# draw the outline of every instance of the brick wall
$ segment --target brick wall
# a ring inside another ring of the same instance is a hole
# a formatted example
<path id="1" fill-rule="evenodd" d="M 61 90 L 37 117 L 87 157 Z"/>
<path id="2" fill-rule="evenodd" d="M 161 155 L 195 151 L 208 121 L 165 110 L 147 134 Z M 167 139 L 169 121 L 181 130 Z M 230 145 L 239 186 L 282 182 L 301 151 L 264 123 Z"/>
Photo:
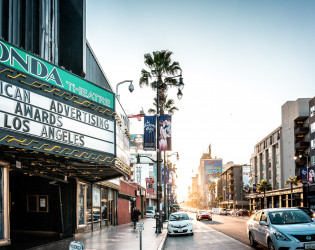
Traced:
<path id="1" fill-rule="evenodd" d="M 131 222 L 131 215 L 129 211 L 129 207 L 131 203 L 131 201 L 129 200 L 118 198 L 118 207 L 117 205 L 118 213 L 118 223 L 119 225 L 129 223 Z M 119 193 L 131 196 L 136 198 L 135 206 L 141 211 L 141 196 L 136 196 L 135 193 L 137 189 L 138 191 L 138 184 L 134 183 L 128 183 L 124 181 L 120 181 L 120 188 Z M 143 196 L 143 201 L 145 201 L 147 196 Z M 145 211 L 145 207 L 143 206 L 144 211 L 143 212 Z M 139 215 L 139 219 L 141 218 Z M 145 214 L 144 217 L 145 219 Z"/>

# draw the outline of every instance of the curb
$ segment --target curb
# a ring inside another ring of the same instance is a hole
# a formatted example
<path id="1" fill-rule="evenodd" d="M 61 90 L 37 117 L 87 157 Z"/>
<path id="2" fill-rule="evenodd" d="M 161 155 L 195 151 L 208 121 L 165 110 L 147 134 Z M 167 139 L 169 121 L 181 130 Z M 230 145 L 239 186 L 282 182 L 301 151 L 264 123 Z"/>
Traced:
<path id="1" fill-rule="evenodd" d="M 165 232 L 163 236 L 162 235 L 162 240 L 157 250 L 163 250 L 164 249 L 167 237 L 168 233 L 167 235 L 167 230 L 162 230 Z"/>

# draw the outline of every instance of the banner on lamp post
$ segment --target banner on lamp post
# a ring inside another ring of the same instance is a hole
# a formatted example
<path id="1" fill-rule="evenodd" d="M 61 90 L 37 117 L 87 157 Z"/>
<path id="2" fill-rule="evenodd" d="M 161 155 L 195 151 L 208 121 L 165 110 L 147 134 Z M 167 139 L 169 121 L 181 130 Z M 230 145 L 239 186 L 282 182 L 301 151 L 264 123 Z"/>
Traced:
<path id="1" fill-rule="evenodd" d="M 154 116 L 145 116 L 144 119 L 144 142 L 143 149 L 148 151 L 152 151 L 156 150 L 156 117 Z"/>
<path id="2" fill-rule="evenodd" d="M 308 172 L 308 182 L 310 183 L 314 183 L 314 177 L 315 173 L 314 175 L 315 171 L 314 173 L 314 167 L 309 167 Z"/>
<path id="3" fill-rule="evenodd" d="M 172 149 L 172 143 L 171 130 L 172 120 L 170 115 L 161 115 L 159 119 L 159 150 L 162 151 L 171 151 Z"/>
<path id="4" fill-rule="evenodd" d="M 306 167 L 302 167 L 301 169 L 302 183 L 305 184 L 307 183 L 307 168 Z"/>

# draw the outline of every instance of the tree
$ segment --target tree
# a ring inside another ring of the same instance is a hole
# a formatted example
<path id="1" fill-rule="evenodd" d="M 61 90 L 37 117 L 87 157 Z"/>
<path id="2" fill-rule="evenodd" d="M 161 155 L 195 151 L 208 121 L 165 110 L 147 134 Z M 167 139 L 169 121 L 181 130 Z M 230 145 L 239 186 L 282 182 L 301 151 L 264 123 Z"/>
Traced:
<path id="1" fill-rule="evenodd" d="M 267 205 L 265 201 L 265 197 L 266 191 L 272 190 L 272 188 L 271 184 L 266 181 L 268 180 L 261 180 L 261 182 L 256 186 L 256 190 L 259 192 L 263 192 L 264 194 L 263 198 L 264 200 L 264 208 L 266 208 L 266 204 Z"/>
<path id="2" fill-rule="evenodd" d="M 223 197 L 221 196 L 220 196 L 216 198 L 216 202 L 217 201 L 219 202 L 219 206 L 220 208 L 220 201 L 223 201 Z"/>
<path id="3" fill-rule="evenodd" d="M 140 78 L 139 83 L 140 87 L 146 86 L 150 86 L 155 91 L 158 85 L 163 87 L 158 90 L 160 100 L 165 100 L 165 94 L 168 88 L 168 86 L 173 87 L 178 85 L 178 80 L 173 76 L 177 76 L 181 70 L 180 66 L 178 62 L 172 61 L 171 57 L 173 53 L 167 50 L 162 50 L 160 51 L 154 51 L 152 54 L 148 53 L 144 55 L 144 61 L 145 65 L 149 68 L 149 71 L 145 69 L 142 69 Z M 159 102 L 160 114 L 164 114 L 165 103 Z"/>
<path id="4" fill-rule="evenodd" d="M 213 194 L 215 191 L 216 187 L 216 183 L 215 182 L 211 182 L 209 186 L 210 198 L 211 196 L 210 201 L 211 207 L 212 205 L 212 200 Z"/>
<path id="5" fill-rule="evenodd" d="M 163 99 L 164 100 L 160 100 L 161 104 L 162 105 L 164 106 L 164 110 L 167 111 L 168 114 L 174 114 L 175 111 L 178 111 L 178 108 L 173 104 L 175 103 L 173 99 L 167 99 L 167 95 L 165 95 Z M 156 108 L 150 108 L 148 111 L 148 113 L 152 114 L 156 114 Z M 154 98 L 153 106 L 156 107 L 157 105 L 157 100 L 158 99 Z"/>
<path id="6" fill-rule="evenodd" d="M 299 179 L 298 181 L 297 176 L 294 176 L 292 179 L 291 175 L 288 180 L 285 182 L 285 186 L 286 185 L 290 184 L 291 194 L 291 207 L 293 207 L 293 187 L 294 185 L 297 186 L 299 182 Z"/>

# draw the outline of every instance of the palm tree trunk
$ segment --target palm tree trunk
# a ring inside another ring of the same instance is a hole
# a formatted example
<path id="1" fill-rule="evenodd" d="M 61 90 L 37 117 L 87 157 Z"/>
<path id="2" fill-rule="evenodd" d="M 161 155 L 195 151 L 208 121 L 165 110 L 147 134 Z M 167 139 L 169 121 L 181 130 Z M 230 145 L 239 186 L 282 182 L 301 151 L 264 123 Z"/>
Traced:
<path id="1" fill-rule="evenodd" d="M 265 192 L 264 190 L 264 198 L 263 196 L 264 208 L 266 209 L 267 208 L 266 205 Z"/>

